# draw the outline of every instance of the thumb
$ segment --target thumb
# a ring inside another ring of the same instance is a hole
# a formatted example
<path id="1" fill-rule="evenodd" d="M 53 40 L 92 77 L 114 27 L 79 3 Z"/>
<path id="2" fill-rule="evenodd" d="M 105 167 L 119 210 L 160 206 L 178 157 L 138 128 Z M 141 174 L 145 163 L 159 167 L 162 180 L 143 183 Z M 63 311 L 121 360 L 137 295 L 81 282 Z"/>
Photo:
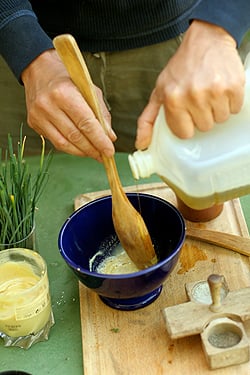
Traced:
<path id="1" fill-rule="evenodd" d="M 154 123 L 158 114 L 160 108 L 160 104 L 159 103 L 154 101 L 150 101 L 138 119 L 137 126 L 137 135 L 136 139 L 135 146 L 138 149 L 144 149 L 148 147 L 151 141 L 153 130 Z"/>

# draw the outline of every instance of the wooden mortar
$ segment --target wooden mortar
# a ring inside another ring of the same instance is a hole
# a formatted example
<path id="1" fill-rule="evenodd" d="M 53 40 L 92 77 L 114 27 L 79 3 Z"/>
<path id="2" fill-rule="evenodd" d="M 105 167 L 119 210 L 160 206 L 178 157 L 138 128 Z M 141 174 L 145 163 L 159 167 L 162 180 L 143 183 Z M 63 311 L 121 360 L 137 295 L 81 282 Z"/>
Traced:
<path id="1" fill-rule="evenodd" d="M 217 217 L 222 212 L 224 204 L 223 203 L 215 205 L 206 209 L 202 209 L 200 210 L 194 209 L 188 206 L 177 196 L 176 195 L 177 202 L 177 206 L 179 210 L 182 214 L 184 218 L 193 222 L 206 222 L 211 220 Z"/>

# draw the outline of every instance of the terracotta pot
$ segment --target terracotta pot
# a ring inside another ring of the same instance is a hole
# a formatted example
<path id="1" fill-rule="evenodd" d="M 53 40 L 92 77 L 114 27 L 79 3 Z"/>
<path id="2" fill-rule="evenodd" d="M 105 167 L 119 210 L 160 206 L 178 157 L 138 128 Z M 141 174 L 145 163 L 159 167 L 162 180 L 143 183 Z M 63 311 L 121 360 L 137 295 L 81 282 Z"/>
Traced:
<path id="1" fill-rule="evenodd" d="M 182 200 L 177 197 L 177 206 L 179 210 L 182 214 L 185 219 L 195 222 L 204 222 L 209 221 L 215 218 L 222 212 L 223 208 L 223 203 L 221 204 L 215 205 L 206 209 L 199 210 L 195 209 L 192 208 L 186 205 Z"/>

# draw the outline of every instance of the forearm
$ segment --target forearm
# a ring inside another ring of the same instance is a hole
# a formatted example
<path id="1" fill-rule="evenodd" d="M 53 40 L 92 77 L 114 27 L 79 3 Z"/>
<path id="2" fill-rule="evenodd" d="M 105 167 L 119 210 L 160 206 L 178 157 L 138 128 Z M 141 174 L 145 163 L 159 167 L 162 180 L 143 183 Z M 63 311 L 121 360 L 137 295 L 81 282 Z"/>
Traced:
<path id="1" fill-rule="evenodd" d="M 239 46 L 246 31 L 250 28 L 250 0 L 237 0 L 239 1 L 231 0 L 201 0 L 199 4 L 192 13 L 190 20 L 191 21 L 195 19 L 208 22 L 219 26 L 226 30 L 235 40 Z"/>
<path id="2" fill-rule="evenodd" d="M 13 1 L 5 0 L 0 0 L 0 52 L 19 81 L 22 72 L 33 60 L 43 52 L 53 47 L 52 42 L 40 26 L 29 2 L 27 1 L 11 0 Z"/>

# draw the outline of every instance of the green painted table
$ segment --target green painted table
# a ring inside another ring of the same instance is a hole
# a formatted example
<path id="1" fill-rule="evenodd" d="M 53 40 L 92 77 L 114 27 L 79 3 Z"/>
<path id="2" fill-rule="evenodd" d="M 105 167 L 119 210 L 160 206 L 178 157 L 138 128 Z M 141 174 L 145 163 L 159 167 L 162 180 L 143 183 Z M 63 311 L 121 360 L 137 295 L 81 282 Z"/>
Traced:
<path id="1" fill-rule="evenodd" d="M 58 233 L 62 224 L 73 211 L 74 198 L 80 194 L 109 188 L 104 168 L 100 163 L 87 158 L 83 159 L 63 154 L 55 154 L 50 169 L 50 178 L 47 186 L 38 204 L 38 211 L 36 217 L 37 232 L 39 252 L 47 262 L 53 310 L 56 322 L 51 330 L 49 340 L 35 345 L 28 350 L 17 348 L 4 348 L 0 340 L 0 370 L 16 369 L 26 371 L 34 375 L 44 375 L 48 374 L 55 375 L 83 375 L 79 301 L 78 282 L 73 273 L 69 270 L 58 251 L 57 242 Z M 116 159 L 121 181 L 124 186 L 135 184 L 128 163 L 126 154 L 117 154 Z M 242 205 L 246 220 L 250 228 L 250 195 L 241 199 Z M 37 157 L 26 158 L 32 168 L 37 168 L 38 162 Z M 162 181 L 155 176 L 149 179 L 140 180 L 140 183 L 146 183 Z"/>

